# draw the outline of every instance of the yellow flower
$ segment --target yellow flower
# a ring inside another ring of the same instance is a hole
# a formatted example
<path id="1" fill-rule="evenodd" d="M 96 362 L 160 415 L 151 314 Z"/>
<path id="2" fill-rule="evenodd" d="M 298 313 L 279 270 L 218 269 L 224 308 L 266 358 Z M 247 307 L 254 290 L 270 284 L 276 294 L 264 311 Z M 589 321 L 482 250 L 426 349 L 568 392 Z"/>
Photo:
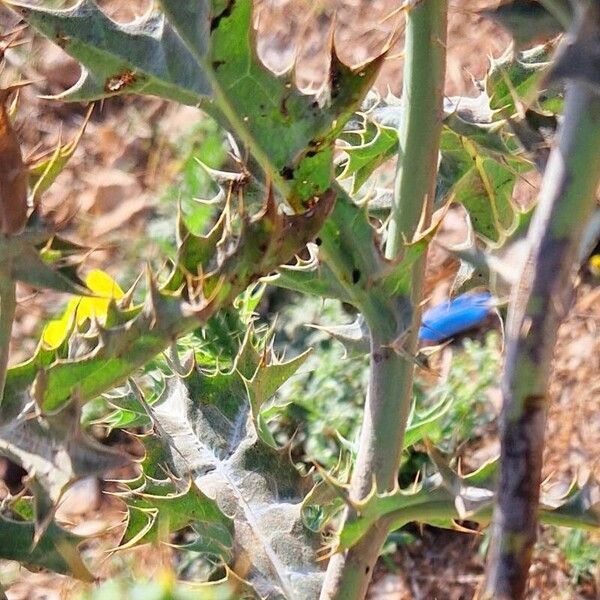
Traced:
<path id="1" fill-rule="evenodd" d="M 118 300 L 123 297 L 124 293 L 118 284 L 106 272 L 96 269 L 89 272 L 86 278 L 85 283 L 94 296 L 76 296 L 70 300 L 63 315 L 59 318 L 51 321 L 47 324 L 42 335 L 42 344 L 48 349 L 56 349 L 65 341 L 74 324 L 81 325 L 88 319 L 96 318 L 101 324 L 105 322 L 109 304 L 112 299 Z"/>

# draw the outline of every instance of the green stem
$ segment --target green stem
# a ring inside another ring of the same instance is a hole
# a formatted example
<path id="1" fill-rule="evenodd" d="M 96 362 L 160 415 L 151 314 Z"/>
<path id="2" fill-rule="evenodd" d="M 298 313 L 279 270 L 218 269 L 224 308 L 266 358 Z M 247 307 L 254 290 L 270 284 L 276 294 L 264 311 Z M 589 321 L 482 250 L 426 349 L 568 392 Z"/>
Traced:
<path id="1" fill-rule="evenodd" d="M 567 86 L 563 121 L 545 172 L 538 205 L 529 236 L 531 250 L 519 282 L 514 289 L 507 329 L 507 351 L 502 382 L 503 404 L 501 431 L 501 465 L 497 504 L 494 515 L 492 544 L 488 563 L 485 598 L 517 600 L 524 597 L 537 527 L 537 518 L 547 410 L 547 392 L 552 357 L 558 328 L 570 305 L 579 243 L 595 206 L 596 192 L 600 183 L 600 97 L 592 85 L 582 81 L 571 81 Z M 595 20 L 595 32 L 600 31 L 600 7 L 591 8 L 585 20 L 587 31 Z"/>
<path id="2" fill-rule="evenodd" d="M 394 202 L 386 247 L 386 256 L 393 259 L 401 253 L 405 240 L 413 239 L 421 221 L 426 226 L 432 213 L 442 120 L 447 20 L 447 0 L 423 0 L 408 11 L 405 38 L 405 67 L 403 85 L 399 161 Z M 366 318 L 371 332 L 370 377 L 357 458 L 351 481 L 351 496 L 355 499 L 365 498 L 375 484 L 379 492 L 391 489 L 395 484 L 399 467 L 405 431 L 412 401 L 414 361 L 421 315 L 419 307 L 421 297 L 425 262 L 424 258 L 414 268 L 411 294 L 397 298 L 395 314 L 377 314 Z M 321 599 L 357 600 L 365 597 L 375 563 L 388 532 L 387 528 L 376 525 L 358 544 L 346 552 L 334 555 L 329 563 Z M 403 333 L 403 353 L 397 353 L 390 347 L 398 333 Z M 351 519 L 353 515 L 349 510 L 344 518 Z"/>
<path id="3" fill-rule="evenodd" d="M 402 116 L 399 134 L 399 159 L 394 198 L 386 248 L 386 258 L 395 258 L 402 250 L 405 241 L 413 238 L 423 214 L 428 218 L 433 206 L 442 119 L 443 93 L 445 73 L 447 2 L 443 0 L 423 0 L 408 12 L 405 33 L 405 60 L 401 112 Z"/>
<path id="4" fill-rule="evenodd" d="M 0 404 L 3 398 L 6 379 L 6 374 L 8 366 L 11 336 L 16 306 L 16 285 L 14 281 L 3 273 L 0 277 Z"/>

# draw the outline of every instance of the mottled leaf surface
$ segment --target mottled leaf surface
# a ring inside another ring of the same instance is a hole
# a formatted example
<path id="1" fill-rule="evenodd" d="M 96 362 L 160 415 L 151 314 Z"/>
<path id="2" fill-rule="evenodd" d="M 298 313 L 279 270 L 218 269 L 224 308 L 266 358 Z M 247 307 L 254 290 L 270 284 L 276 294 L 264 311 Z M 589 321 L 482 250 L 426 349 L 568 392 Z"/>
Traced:
<path id="1" fill-rule="evenodd" d="M 304 528 L 301 517 L 301 504 L 310 487 L 309 480 L 302 478 L 290 462 L 286 449 L 277 450 L 262 440 L 256 426 L 257 390 L 261 390 L 264 398 L 275 390 L 287 368 L 271 363 L 267 356 L 262 357 L 245 342 L 232 371 L 207 373 L 196 366 L 186 377 L 175 376 L 168 378 L 164 395 L 149 408 L 156 432 L 170 454 L 169 461 L 179 474 L 192 477 L 195 485 L 210 498 L 214 498 L 220 509 L 234 520 L 235 561 L 248 566 L 244 576 L 262 595 L 275 598 L 312 599 L 318 595 L 322 578 L 321 568 L 314 560 L 321 539 Z"/>

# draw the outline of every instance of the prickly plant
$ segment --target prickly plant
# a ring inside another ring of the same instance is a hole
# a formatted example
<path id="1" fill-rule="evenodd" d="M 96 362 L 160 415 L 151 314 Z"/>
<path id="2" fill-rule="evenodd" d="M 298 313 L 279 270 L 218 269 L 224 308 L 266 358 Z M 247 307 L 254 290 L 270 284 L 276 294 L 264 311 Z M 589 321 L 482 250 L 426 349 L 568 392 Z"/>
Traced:
<path id="1" fill-rule="evenodd" d="M 93 0 L 83 0 L 65 11 L 21 2 L 2 2 L 82 64 L 81 80 L 58 98 L 85 103 L 124 94 L 146 94 L 199 108 L 230 133 L 244 168 L 238 173 L 212 172 L 221 187 L 221 214 L 210 230 L 199 234 L 179 218 L 177 255 L 167 274 L 146 272 L 143 301 L 137 288 L 126 292 L 97 272 L 79 281 L 74 257 L 85 250 L 55 236 L 34 211 L 24 222 L 23 181 L 36 205 L 75 147 L 61 146 L 42 164 L 25 166 L 7 113 L 2 113 L 0 161 L 13 167 L 2 171 L 1 344 L 0 451 L 28 470 L 31 498 L 8 498 L 0 522 L 0 535 L 15 542 L 2 545 L 1 556 L 83 578 L 91 577 L 77 550 L 82 540 L 59 526 L 53 517 L 56 503 L 73 480 L 119 467 L 129 459 L 94 442 L 79 425 L 82 405 L 101 396 L 111 408 L 112 426 L 135 426 L 145 451 L 136 479 L 121 481 L 118 493 L 128 510 L 119 547 L 167 543 L 179 551 L 194 553 L 207 581 L 195 584 L 201 598 L 363 598 L 386 534 L 412 521 L 452 527 L 465 520 L 486 525 L 491 519 L 499 468 L 498 540 L 490 568 L 489 593 L 519 598 L 536 516 L 548 523 L 598 528 L 593 485 L 575 488 L 559 499 L 539 495 L 539 456 L 547 364 L 557 319 L 552 310 L 539 310 L 540 298 L 560 286 L 567 289 L 575 243 L 589 215 L 597 165 L 594 60 L 576 68 L 572 56 L 595 40 L 597 13 L 590 3 L 553 65 L 553 80 L 575 81 L 567 94 L 559 149 L 548 156 L 548 126 L 563 103 L 561 90 L 538 97 L 554 44 L 510 53 L 494 61 L 478 97 L 444 99 L 447 1 L 406 2 L 404 89 L 400 98 L 368 94 L 386 53 L 355 69 L 342 64 L 332 46 L 327 82 L 316 96 L 297 90 L 292 71 L 275 76 L 258 59 L 250 0 L 158 0 L 145 15 L 129 24 L 114 23 Z M 519 176 L 536 167 L 547 172 L 541 207 L 530 234 L 535 288 L 516 287 L 505 379 L 507 398 L 502 459 L 467 475 L 456 473 L 447 458 L 426 441 L 435 470 L 409 489 L 398 487 L 398 467 L 407 439 L 421 439 L 426 428 L 414 422 L 412 389 L 428 247 L 449 204 L 461 205 L 471 227 L 470 247 L 455 250 L 463 262 L 458 288 L 484 284 L 503 291 L 512 284 L 497 249 L 523 235 L 529 220 L 511 200 Z M 260 297 L 254 285 L 263 278 L 271 285 L 343 302 L 364 320 L 353 342 L 371 361 L 362 429 L 350 479 L 318 470 L 302 476 L 269 429 L 270 398 L 302 366 L 306 354 L 286 361 L 275 353 L 271 331 L 260 330 L 251 316 Z M 33 358 L 7 369 L 17 281 L 74 295 L 63 317 L 48 324 Z M 546 36 L 570 26 L 572 15 L 563 2 L 540 2 Z M 508 451 L 520 428 L 535 433 L 531 460 Z M 376 189 L 376 168 L 396 157 L 398 172 L 392 189 Z M 519 488 L 508 473 L 516 459 L 519 474 L 530 477 L 532 492 L 514 502 Z M 519 20 L 524 3 L 514 2 L 492 16 L 509 25 Z M 559 168 L 564 186 L 552 179 L 557 153 L 569 151 L 573 172 Z M 316 506 L 327 516 L 318 527 L 308 527 L 307 509 Z M 545 270 L 537 256 L 547 251 L 565 268 Z M 576 112 L 586 106 L 585 139 L 578 140 Z M 533 391 L 521 384 L 525 368 L 540 374 Z M 563 211 L 576 210 L 581 217 L 574 229 Z M 519 335 L 524 317 L 533 323 L 530 335 Z M 519 585 L 510 583 L 512 565 L 519 565 Z M 507 518 L 505 509 L 512 501 L 515 513 Z M 519 45 L 530 42 L 520 29 Z"/>

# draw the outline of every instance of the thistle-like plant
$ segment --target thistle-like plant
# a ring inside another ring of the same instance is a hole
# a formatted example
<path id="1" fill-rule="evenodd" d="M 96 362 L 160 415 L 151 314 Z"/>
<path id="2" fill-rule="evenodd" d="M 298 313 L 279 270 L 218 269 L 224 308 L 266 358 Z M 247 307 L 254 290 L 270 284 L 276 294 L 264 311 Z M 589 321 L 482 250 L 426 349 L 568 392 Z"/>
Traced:
<path id="1" fill-rule="evenodd" d="M 529 219 L 512 202 L 513 187 L 521 173 L 548 165 L 542 205 L 530 234 L 535 289 L 516 288 L 505 378 L 507 394 L 496 541 L 488 587 L 493 597 L 520 597 L 535 518 L 565 525 L 599 527 L 592 483 L 558 498 L 538 497 L 540 439 L 548 361 L 557 320 L 546 292 L 568 288 L 575 245 L 591 209 L 598 164 L 596 76 L 592 59 L 576 67 L 572 56 L 595 41 L 600 28 L 593 3 L 581 2 L 581 16 L 553 68 L 553 79 L 570 81 L 558 150 L 548 157 L 547 126 L 562 103 L 561 92 L 537 96 L 553 45 L 506 55 L 493 63 L 479 98 L 444 98 L 447 1 L 406 2 L 405 61 L 402 97 L 381 99 L 368 94 L 386 53 L 355 69 L 341 63 L 332 47 L 327 83 L 316 96 L 297 90 L 291 72 L 275 76 L 258 60 L 250 0 L 160 0 L 142 17 L 127 25 L 114 22 L 91 0 L 84 0 L 63 11 L 19 2 L 2 2 L 83 64 L 80 82 L 58 97 L 70 101 L 92 101 L 123 94 L 146 94 L 197 107 L 216 120 L 248 158 L 239 173 L 212 172 L 223 191 L 220 215 L 209 232 L 192 232 L 180 217 L 177 255 L 167 274 L 145 273 L 145 300 L 136 303 L 140 290 L 123 291 L 100 276 L 78 280 L 72 257 L 82 249 L 53 235 L 34 213 L 24 220 L 23 181 L 27 181 L 36 204 L 74 148 L 60 147 L 43 165 L 25 166 L 6 111 L 2 115 L 2 164 L 15 163 L 18 178 L 2 178 L 3 261 L 0 267 L 0 371 L 3 393 L 0 408 L 0 451 L 26 468 L 33 499 L 7 499 L 0 522 L 0 537 L 18 540 L 0 550 L 4 557 L 82 577 L 91 577 L 78 554 L 79 539 L 54 522 L 55 504 L 72 481 L 122 465 L 127 458 L 92 441 L 80 426 L 80 405 L 101 396 L 111 409 L 110 424 L 142 427 L 145 452 L 137 478 L 121 482 L 118 493 L 128 507 L 120 547 L 165 542 L 197 555 L 209 582 L 198 583 L 198 593 L 235 598 L 363 598 L 387 533 L 412 521 L 456 528 L 459 520 L 489 523 L 495 498 L 497 462 L 466 475 L 455 472 L 449 459 L 428 443 L 434 470 L 408 490 L 398 487 L 398 469 L 406 441 L 421 439 L 426 429 L 414 417 L 412 388 L 423 299 L 427 250 L 445 210 L 453 203 L 463 207 L 472 231 L 472 248 L 462 250 L 461 286 L 511 284 L 494 253 L 523 232 Z M 262 331 L 250 317 L 260 297 L 252 286 L 263 278 L 272 285 L 345 303 L 361 314 L 362 325 L 352 332 L 356 350 L 369 355 L 370 373 L 362 429 L 349 481 L 343 480 L 344 469 L 301 475 L 272 435 L 270 398 L 301 366 L 307 354 L 285 361 L 273 349 L 271 331 Z M 34 357 L 7 370 L 16 280 L 76 295 L 63 316 L 47 326 Z M 563 2 L 540 2 L 547 34 L 571 25 L 572 15 Z M 391 157 L 398 161 L 394 189 L 376 189 L 375 170 Z M 520 479 L 530 478 L 530 493 L 519 499 L 510 470 L 516 460 Z M 514 2 L 495 16 L 510 24 L 524 3 Z M 535 448 L 531 458 L 511 451 L 514 436 Z M 585 133 L 579 141 L 577 110 L 586 107 Z M 573 176 L 562 169 L 556 154 L 567 150 Z M 552 271 L 537 258 L 546 252 L 552 254 Z M 536 374 L 534 392 L 525 385 L 526 372 Z M 525 317 L 534 324 L 530 335 L 520 335 Z M 316 507 L 324 517 L 317 522 L 306 515 Z M 567 216 L 572 209 L 581 217 L 575 228 Z M 555 188 L 555 168 L 565 183 Z M 554 200 L 565 194 L 561 210 Z"/>

